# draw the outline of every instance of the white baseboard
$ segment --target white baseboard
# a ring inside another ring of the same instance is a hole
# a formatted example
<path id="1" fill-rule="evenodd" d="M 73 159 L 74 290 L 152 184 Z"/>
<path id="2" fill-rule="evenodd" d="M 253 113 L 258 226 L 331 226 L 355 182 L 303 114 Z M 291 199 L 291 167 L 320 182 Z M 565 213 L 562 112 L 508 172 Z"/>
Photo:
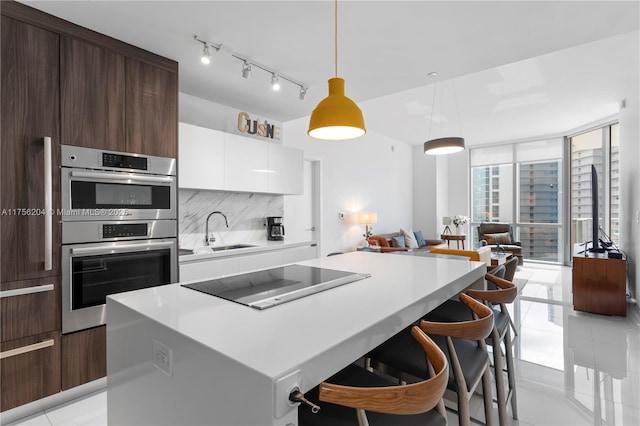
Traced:
<path id="1" fill-rule="evenodd" d="M 16 421 L 20 419 L 44 412 L 44 411 L 76 399 L 107 388 L 107 378 L 104 377 L 97 380 L 55 394 L 9 410 L 0 413 L 0 425 L 5 425 Z"/>

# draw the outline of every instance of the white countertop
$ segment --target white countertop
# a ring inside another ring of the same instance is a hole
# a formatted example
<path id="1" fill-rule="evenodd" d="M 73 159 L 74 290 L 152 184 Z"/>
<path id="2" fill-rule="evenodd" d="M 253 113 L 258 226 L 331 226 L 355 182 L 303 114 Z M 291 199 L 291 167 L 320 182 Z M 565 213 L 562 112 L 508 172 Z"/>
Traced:
<path id="1" fill-rule="evenodd" d="M 307 382 L 314 385 L 345 365 L 345 359 L 353 357 L 350 362 L 375 347 L 484 275 L 486 268 L 485 263 L 458 260 L 361 252 L 316 259 L 299 263 L 304 265 L 373 274 L 369 278 L 338 287 L 261 311 L 173 284 L 110 296 L 108 304 L 115 302 L 141 314 L 174 331 L 199 342 L 203 345 L 268 377 L 281 377 L 296 368 L 305 368 L 312 377 Z M 291 244 L 281 242 L 280 247 Z"/>
<path id="2" fill-rule="evenodd" d="M 316 241 L 273 241 L 251 242 L 252 247 L 241 248 L 229 250 L 223 250 L 206 253 L 183 255 L 179 255 L 179 263 L 186 263 L 211 260 L 217 258 L 219 258 L 244 255 L 289 248 L 315 245 Z"/>

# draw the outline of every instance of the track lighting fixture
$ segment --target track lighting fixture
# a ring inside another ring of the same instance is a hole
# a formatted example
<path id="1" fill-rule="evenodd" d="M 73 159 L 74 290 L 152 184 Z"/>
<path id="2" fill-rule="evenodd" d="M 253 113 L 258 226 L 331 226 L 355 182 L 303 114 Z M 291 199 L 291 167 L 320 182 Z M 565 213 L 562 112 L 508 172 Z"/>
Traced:
<path id="1" fill-rule="evenodd" d="M 272 73 L 271 83 L 273 91 L 279 91 L 280 89 L 280 85 L 278 77 L 275 73 Z"/>
<path id="2" fill-rule="evenodd" d="M 252 71 L 251 65 L 246 61 L 244 61 L 242 69 L 242 77 L 246 79 L 250 78 Z"/>
<path id="3" fill-rule="evenodd" d="M 242 77 L 247 80 L 252 76 L 252 72 L 254 67 L 271 74 L 271 82 L 272 90 L 279 91 L 281 87 L 280 80 L 285 80 L 299 87 L 299 100 L 304 101 L 308 91 L 308 87 L 304 84 L 291 78 L 264 65 L 257 63 L 249 58 L 237 53 L 229 46 L 225 46 L 221 53 L 226 53 L 226 56 L 230 56 L 242 62 Z M 197 35 L 194 35 L 194 40 L 203 44 L 203 52 L 201 58 L 202 63 L 208 65 L 211 61 L 212 56 L 209 48 L 214 48 L 214 53 L 221 52 L 222 44 L 217 44 L 209 43 L 203 40 L 199 39 Z"/>

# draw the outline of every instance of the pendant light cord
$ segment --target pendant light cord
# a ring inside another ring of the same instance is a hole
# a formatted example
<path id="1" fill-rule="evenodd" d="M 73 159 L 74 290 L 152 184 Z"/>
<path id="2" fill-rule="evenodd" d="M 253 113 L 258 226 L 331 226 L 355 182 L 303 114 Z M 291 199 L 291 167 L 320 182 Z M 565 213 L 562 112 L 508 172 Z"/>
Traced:
<path id="1" fill-rule="evenodd" d="M 335 77 L 338 78 L 338 0 L 335 0 L 334 5 L 334 55 L 335 73 Z"/>
<path id="2" fill-rule="evenodd" d="M 455 85 L 455 80 L 452 80 L 452 84 L 454 100 L 456 111 L 457 118 L 458 122 L 458 130 L 460 135 L 462 135 L 461 125 L 461 121 L 459 111 L 457 99 L 457 97 Z"/>
<path id="3" fill-rule="evenodd" d="M 429 126 L 428 138 L 430 141 L 432 133 L 433 119 L 435 106 L 435 102 L 437 90 L 438 83 L 437 81 L 434 85 L 434 89 L 432 101 L 432 105 L 430 121 Z"/>

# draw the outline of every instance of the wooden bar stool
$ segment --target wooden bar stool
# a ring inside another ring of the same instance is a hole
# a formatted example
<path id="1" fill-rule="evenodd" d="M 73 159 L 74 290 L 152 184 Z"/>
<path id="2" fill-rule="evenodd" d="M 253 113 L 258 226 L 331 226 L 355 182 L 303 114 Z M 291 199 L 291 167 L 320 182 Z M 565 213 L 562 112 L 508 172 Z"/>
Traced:
<path id="1" fill-rule="evenodd" d="M 406 425 L 446 425 L 447 421 L 442 402 L 442 397 L 447 387 L 448 375 L 448 364 L 445 355 L 435 343 L 419 328 L 415 326 L 411 330 L 414 345 L 422 352 L 422 357 L 429 360 L 429 379 L 406 385 L 400 385 L 396 382 L 366 369 L 352 364 L 307 393 L 306 398 L 311 401 L 316 400 L 323 402 L 319 412 L 315 414 L 305 407 L 299 407 L 299 426 L 323 426 L 369 425 L 373 426 Z"/>
<path id="2" fill-rule="evenodd" d="M 506 406 L 510 401 L 512 412 L 512 417 L 517 420 L 517 406 L 514 363 L 513 358 L 513 348 L 510 329 L 513 327 L 516 334 L 515 327 L 506 307 L 506 303 L 512 303 L 517 296 L 517 287 L 511 282 L 505 279 L 486 274 L 484 278 L 498 288 L 489 290 L 468 289 L 466 293 L 477 299 L 482 300 L 489 306 L 493 308 L 495 320 L 495 325 L 490 343 L 493 347 L 493 354 L 499 412 L 501 424 L 506 424 Z M 505 393 L 503 370 L 501 342 L 503 343 L 505 353 L 508 389 Z M 492 306 L 500 306 L 496 309 Z"/>
<path id="3" fill-rule="evenodd" d="M 429 334 L 446 355 L 452 370 L 447 386 L 448 390 L 456 394 L 459 425 L 468 426 L 471 420 L 469 408 L 469 401 L 478 385 L 482 383 L 486 424 L 493 424 L 491 380 L 490 365 L 485 339 L 490 335 L 493 328 L 493 311 L 478 301 L 462 293 L 459 299 L 476 318 L 459 322 L 450 322 L 420 321 L 420 328 Z M 425 364 L 424 357 L 409 345 L 408 333 L 402 332 L 369 353 L 372 367 L 407 382 L 424 378 Z"/>
<path id="4" fill-rule="evenodd" d="M 493 363 L 499 419 L 501 425 L 507 424 L 507 404 L 511 403 L 513 419 L 517 419 L 517 409 L 515 383 L 515 373 L 513 359 L 513 350 L 510 329 L 512 322 L 505 303 L 511 303 L 517 296 L 517 289 L 514 284 L 504 279 L 487 273 L 485 278 L 492 289 L 486 290 L 479 290 L 471 289 L 467 290 L 467 294 L 485 302 L 494 312 L 494 328 L 486 342 L 493 347 Z M 467 307 L 458 301 L 449 300 L 429 313 L 425 318 L 432 321 L 456 322 L 469 320 L 473 318 Z M 506 387 L 504 381 L 503 371 L 507 371 L 508 391 Z M 506 365 L 505 369 L 501 346 L 502 342 L 504 346 Z M 500 306 L 496 310 L 494 306 Z"/>

